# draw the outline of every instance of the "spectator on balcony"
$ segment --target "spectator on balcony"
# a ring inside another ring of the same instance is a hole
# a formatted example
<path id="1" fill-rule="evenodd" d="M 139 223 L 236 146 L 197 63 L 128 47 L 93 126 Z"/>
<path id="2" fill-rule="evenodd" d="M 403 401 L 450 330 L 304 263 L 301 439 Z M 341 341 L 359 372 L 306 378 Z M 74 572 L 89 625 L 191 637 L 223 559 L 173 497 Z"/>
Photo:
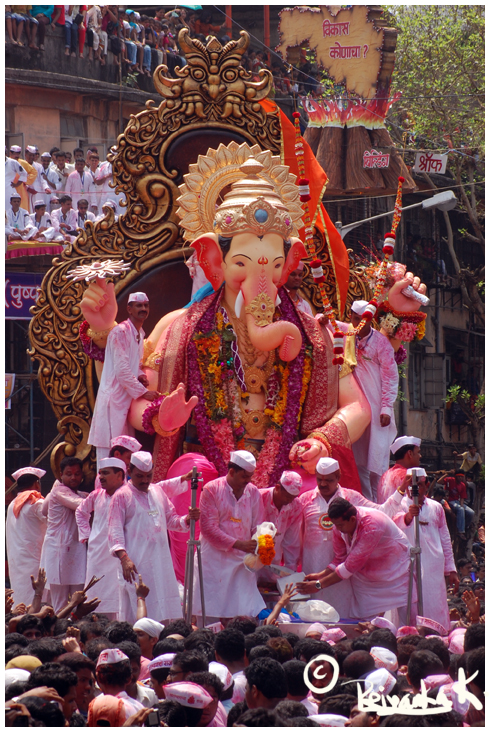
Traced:
<path id="1" fill-rule="evenodd" d="M 158 20 L 150 18 L 146 15 L 141 15 L 141 25 L 143 26 L 145 37 L 145 43 L 148 48 L 150 48 L 151 55 L 153 59 L 153 63 L 155 68 L 163 62 L 163 54 L 161 50 L 157 49 L 158 39 L 159 32 L 156 30 L 160 24 Z"/>
<path id="2" fill-rule="evenodd" d="M 24 45 L 21 39 L 22 33 L 24 29 L 29 47 L 33 48 L 37 48 L 35 44 L 35 38 L 37 30 L 38 21 L 30 15 L 29 10 L 31 6 L 23 5 L 10 5 L 5 8 L 11 11 L 6 13 L 7 25 L 7 30 L 11 41 L 15 44 L 23 47 Z M 11 30 L 9 30 L 9 16 L 11 20 L 10 26 Z M 15 38 L 12 37 L 12 32 L 15 36 Z"/>
<path id="3" fill-rule="evenodd" d="M 71 195 L 74 205 L 77 205 L 78 201 L 87 194 L 89 198 L 94 191 L 94 185 L 93 178 L 90 172 L 85 172 L 85 160 L 82 158 L 78 158 L 75 163 L 75 171 L 69 175 L 66 183 L 65 190 L 66 193 Z"/>
<path id="4" fill-rule="evenodd" d="M 131 26 L 127 19 L 127 13 L 123 8 L 118 11 L 119 22 L 122 29 L 122 35 L 125 48 L 127 61 L 129 65 L 129 71 L 137 70 L 137 48 L 135 43 L 131 39 Z"/>
<path id="5" fill-rule="evenodd" d="M 51 216 L 52 223 L 58 232 L 62 235 L 65 242 L 73 241 L 76 237 L 77 219 L 77 212 L 72 207 L 72 200 L 70 196 L 66 194 L 59 198 L 60 207 L 52 211 Z"/>
<path id="6" fill-rule="evenodd" d="M 74 21 L 74 10 L 72 9 L 78 6 L 72 6 L 66 5 L 64 8 L 65 21 L 64 25 L 65 33 L 65 55 L 75 57 L 77 56 L 78 32 L 79 26 Z"/>
<path id="7" fill-rule="evenodd" d="M 34 201 L 34 206 L 35 212 L 30 215 L 30 224 L 36 228 L 30 240 L 37 241 L 47 242 L 58 241 L 63 241 L 63 235 L 58 231 L 56 229 L 52 222 L 50 214 L 46 214 L 46 205 L 43 200 L 39 199 Z"/>
<path id="8" fill-rule="evenodd" d="M 28 145 L 25 151 L 25 157 L 26 161 L 36 172 L 36 177 L 33 182 L 29 182 L 29 177 L 28 175 L 27 187 L 27 191 L 29 195 L 29 211 L 31 214 L 34 210 L 33 205 L 34 200 L 40 199 L 45 201 L 47 206 L 47 202 L 45 196 L 48 195 L 50 196 L 52 191 L 42 177 L 43 168 L 42 164 L 35 161 L 35 158 L 37 147 Z"/>
<path id="9" fill-rule="evenodd" d="M 90 221 L 95 222 L 95 215 L 88 210 L 89 206 L 88 200 L 83 198 L 78 201 L 77 208 L 77 228 L 85 228 L 85 222 Z"/>
<path id="10" fill-rule="evenodd" d="M 19 240 L 28 240 L 35 234 L 35 229 L 30 220 L 30 216 L 28 211 L 21 207 L 21 198 L 19 194 L 15 192 L 10 196 L 10 205 L 6 211 L 6 219 L 5 232 L 8 242 Z"/>
<path id="11" fill-rule="evenodd" d="M 201 34 L 205 36 L 211 35 L 215 35 L 221 31 L 225 26 L 225 22 L 221 25 L 214 25 L 211 23 L 212 17 L 212 11 L 206 10 L 202 10 L 200 17 L 195 20 L 194 26 L 194 30 L 196 34 Z"/>
<path id="12" fill-rule="evenodd" d="M 137 56 L 138 60 L 137 71 L 151 77 L 151 49 L 146 46 L 144 31 L 144 28 L 137 22 L 140 18 L 139 13 L 129 9 L 125 12 L 131 29 L 130 34 L 131 40 L 137 45 Z"/>
<path id="13" fill-rule="evenodd" d="M 122 42 L 119 37 L 120 33 L 120 28 L 118 16 L 117 6 L 108 6 L 104 5 L 101 9 L 102 16 L 101 33 L 107 35 L 106 46 L 106 54 L 109 47 L 114 57 L 114 63 L 119 66 L 119 57 L 122 52 Z M 105 64 L 105 60 L 101 60 L 101 65 Z"/>
<path id="14" fill-rule="evenodd" d="M 34 5 L 31 9 L 31 15 L 39 22 L 37 27 L 38 31 L 39 50 L 44 51 L 44 44 L 46 28 L 48 26 L 54 26 L 60 14 L 60 9 L 53 6 L 48 6 Z M 31 48 L 35 47 L 37 51 L 38 47 L 30 45 Z"/>
<path id="15" fill-rule="evenodd" d="M 87 26 L 86 16 L 87 12 L 87 5 L 79 5 L 77 13 L 74 17 L 74 22 L 78 22 L 78 30 L 79 52 L 80 58 L 83 58 L 83 53 L 84 49 Z M 76 8 L 78 6 L 73 6 Z"/>
<path id="16" fill-rule="evenodd" d="M 51 161 L 51 156 L 49 152 L 44 152 L 41 156 L 41 167 L 42 169 L 40 174 L 44 185 L 49 189 L 49 194 L 39 195 L 38 198 L 43 198 L 48 207 L 52 201 L 53 193 L 56 190 L 56 184 L 58 179 L 56 174 L 50 165 Z"/>
<path id="17" fill-rule="evenodd" d="M 95 51 L 95 59 L 100 60 L 101 47 L 100 45 L 101 35 L 100 37 L 101 29 L 102 15 L 99 5 L 89 5 L 86 16 L 87 30 L 87 43 L 89 50 L 88 60 L 93 61 L 93 54 Z"/>

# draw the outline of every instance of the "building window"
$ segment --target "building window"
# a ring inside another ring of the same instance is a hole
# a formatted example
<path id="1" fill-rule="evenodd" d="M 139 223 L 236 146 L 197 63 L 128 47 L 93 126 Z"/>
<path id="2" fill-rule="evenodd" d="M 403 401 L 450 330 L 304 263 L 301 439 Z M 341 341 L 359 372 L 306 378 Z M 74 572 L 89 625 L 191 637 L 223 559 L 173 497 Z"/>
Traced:
<path id="1" fill-rule="evenodd" d="M 422 351 L 413 351 L 410 349 L 408 375 L 409 391 L 409 403 L 411 409 L 419 410 L 423 408 L 423 355 Z"/>
<path id="2" fill-rule="evenodd" d="M 68 139 L 78 138 L 82 139 L 86 137 L 85 130 L 84 118 L 79 116 L 61 115 L 60 118 L 60 138 L 70 138 Z"/>

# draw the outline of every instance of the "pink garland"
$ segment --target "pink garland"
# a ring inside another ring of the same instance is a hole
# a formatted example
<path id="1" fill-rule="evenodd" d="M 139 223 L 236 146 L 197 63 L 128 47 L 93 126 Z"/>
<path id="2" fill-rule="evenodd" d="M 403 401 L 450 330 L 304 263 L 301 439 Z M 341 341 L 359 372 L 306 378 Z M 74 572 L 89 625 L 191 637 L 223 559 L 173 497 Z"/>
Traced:
<path id="1" fill-rule="evenodd" d="M 147 434 L 151 435 L 155 434 L 155 430 L 153 426 L 152 421 L 155 415 L 158 415 L 160 407 L 163 402 L 165 398 L 165 395 L 162 395 L 156 399 L 152 402 L 149 405 L 145 410 L 142 417 L 142 423 L 143 429 Z"/>
<path id="2" fill-rule="evenodd" d="M 88 322 L 85 320 L 79 325 L 79 333 L 83 351 L 89 358 L 103 362 L 104 362 L 105 353 L 105 349 L 102 349 L 96 345 L 93 341 L 87 334 L 90 327 Z"/>

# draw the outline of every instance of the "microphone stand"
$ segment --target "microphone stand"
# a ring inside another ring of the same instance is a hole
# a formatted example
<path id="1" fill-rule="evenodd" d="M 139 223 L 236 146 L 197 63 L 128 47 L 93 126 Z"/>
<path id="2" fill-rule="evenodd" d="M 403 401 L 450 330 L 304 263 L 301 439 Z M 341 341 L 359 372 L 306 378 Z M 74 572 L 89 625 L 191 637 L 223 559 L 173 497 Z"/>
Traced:
<path id="1" fill-rule="evenodd" d="M 418 615 L 423 616 L 422 578 L 421 575 L 421 557 L 419 516 L 415 515 L 415 546 L 410 547 L 409 584 L 406 625 L 410 625 L 410 621 L 413 587 L 413 570 L 415 564 L 417 589 L 418 596 L 417 607 Z M 418 476 L 412 472 L 412 496 L 414 505 L 419 507 L 419 497 Z"/>
<path id="2" fill-rule="evenodd" d="M 187 542 L 186 562 L 184 584 L 183 609 L 183 616 L 187 623 L 191 624 L 192 614 L 193 595 L 194 581 L 194 547 L 196 550 L 201 599 L 203 626 L 206 625 L 204 590 L 201 553 L 201 541 L 195 539 L 195 527 L 196 521 L 191 518 L 190 525 L 190 536 Z M 202 481 L 201 474 L 197 472 L 197 468 L 194 466 L 191 479 L 191 508 L 195 508 L 197 503 L 197 492 L 199 479 Z"/>

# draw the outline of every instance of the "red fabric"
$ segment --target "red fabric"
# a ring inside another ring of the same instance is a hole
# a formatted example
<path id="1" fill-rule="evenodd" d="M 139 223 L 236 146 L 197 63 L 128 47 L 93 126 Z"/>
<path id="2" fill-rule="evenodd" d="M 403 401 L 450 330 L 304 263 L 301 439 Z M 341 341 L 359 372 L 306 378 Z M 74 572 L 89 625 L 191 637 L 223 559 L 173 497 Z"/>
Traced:
<path id="1" fill-rule="evenodd" d="M 467 497 L 466 486 L 462 481 L 458 485 L 454 477 L 448 477 L 444 479 L 445 487 L 448 492 L 448 501 L 459 501 L 462 497 L 464 501 Z"/>
<path id="2" fill-rule="evenodd" d="M 33 244 L 29 244 L 25 242 L 20 241 L 18 242 L 9 242 L 5 256 L 6 259 L 17 258 L 23 256 L 28 256 L 53 255 L 63 253 L 63 246 L 56 244 L 43 244 L 39 242 Z M 11 245 L 15 247 L 19 246 L 21 243 L 23 247 L 8 249 Z"/>
<path id="3" fill-rule="evenodd" d="M 18 517 L 23 506 L 27 503 L 32 504 L 43 497 L 41 493 L 35 490 L 28 490 L 20 493 L 15 499 L 13 505 L 13 511 L 15 518 L 19 518 Z"/>
<path id="4" fill-rule="evenodd" d="M 202 455 L 195 453 L 188 453 L 178 458 L 171 466 L 167 474 L 167 479 L 187 474 L 195 465 L 202 474 L 202 482 L 199 482 L 196 505 L 199 506 L 202 487 L 219 476 L 215 467 Z M 170 548 L 177 581 L 183 584 L 185 576 L 185 562 L 187 547 L 188 534 L 179 534 L 179 532 L 170 532 Z M 172 502 L 179 515 L 187 515 L 191 502 L 191 489 L 189 484 L 188 490 L 172 498 Z M 199 521 L 196 525 L 195 539 L 199 539 Z"/>
<path id="5" fill-rule="evenodd" d="M 362 490 L 357 468 L 352 450 L 348 448 L 333 444 L 332 445 L 332 457 L 338 461 L 342 474 L 341 482 L 343 486 L 356 491 L 362 494 Z"/>
<path id="6" fill-rule="evenodd" d="M 340 302 L 339 307 L 339 317 L 341 317 L 345 307 L 349 278 L 349 260 L 343 240 L 332 222 L 321 201 L 324 188 L 328 180 L 328 176 L 316 159 L 309 145 L 303 139 L 306 177 L 309 181 L 311 199 L 310 210 L 313 219 L 315 211 L 319 211 L 314 225 L 321 231 L 327 233 L 335 272 Z M 292 173 L 299 177 L 299 170 L 295 150 L 295 127 L 273 100 L 266 99 L 259 102 L 267 113 L 278 113 L 281 124 L 283 144 L 282 143 L 284 164 L 288 165 Z M 304 242 L 304 227 L 300 232 L 300 237 Z"/>
<path id="7" fill-rule="evenodd" d="M 60 15 L 57 20 L 55 25 L 64 27 L 65 23 L 65 8 L 64 4 L 59 6 L 55 6 L 54 5 L 55 9 L 60 9 Z"/>

